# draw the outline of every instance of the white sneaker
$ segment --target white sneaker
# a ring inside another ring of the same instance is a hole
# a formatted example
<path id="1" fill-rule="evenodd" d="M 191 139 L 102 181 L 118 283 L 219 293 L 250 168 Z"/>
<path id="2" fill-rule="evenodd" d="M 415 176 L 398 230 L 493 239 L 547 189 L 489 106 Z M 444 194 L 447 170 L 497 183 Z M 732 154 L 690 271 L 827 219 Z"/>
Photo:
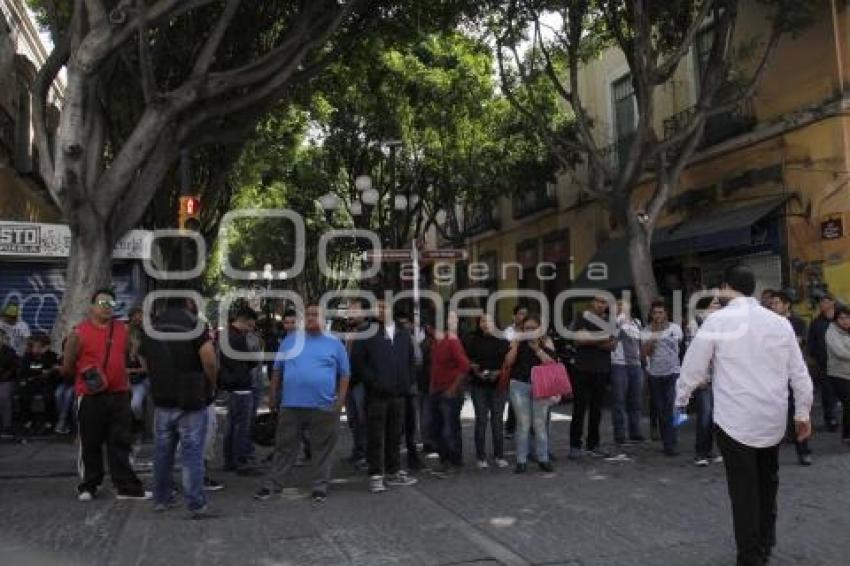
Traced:
<path id="1" fill-rule="evenodd" d="M 478 460 L 477 463 L 477 468 L 482 470 L 485 469 L 489 468 L 489 463 L 485 460 Z"/>
<path id="2" fill-rule="evenodd" d="M 498 468 L 506 468 L 510 466 L 509 462 L 506 459 L 502 458 L 500 459 L 496 459 L 495 463 Z"/>
<path id="3" fill-rule="evenodd" d="M 386 480 L 386 484 L 393 486 L 410 486 L 415 484 L 419 481 L 415 478 L 411 477 L 404 471 L 400 471 L 393 475 L 388 476 Z"/>
<path id="4" fill-rule="evenodd" d="M 141 501 L 148 500 L 152 499 L 152 492 L 148 491 L 145 491 L 141 494 L 126 494 L 116 493 L 116 500 L 130 500 Z"/>
<path id="5" fill-rule="evenodd" d="M 379 475 L 370 476 L 370 491 L 375 494 L 382 493 L 387 491 L 383 476 Z"/>
<path id="6" fill-rule="evenodd" d="M 696 458 L 694 462 L 697 467 L 706 467 L 709 465 L 709 461 L 707 458 L 699 457 L 697 458 Z"/>
<path id="7" fill-rule="evenodd" d="M 722 455 L 719 455 L 715 457 L 712 459 L 713 463 L 723 463 L 724 460 Z"/>
<path id="8" fill-rule="evenodd" d="M 82 491 L 78 493 L 78 501 L 83 502 L 90 502 L 94 499 L 94 495 L 91 492 L 87 491 Z"/>

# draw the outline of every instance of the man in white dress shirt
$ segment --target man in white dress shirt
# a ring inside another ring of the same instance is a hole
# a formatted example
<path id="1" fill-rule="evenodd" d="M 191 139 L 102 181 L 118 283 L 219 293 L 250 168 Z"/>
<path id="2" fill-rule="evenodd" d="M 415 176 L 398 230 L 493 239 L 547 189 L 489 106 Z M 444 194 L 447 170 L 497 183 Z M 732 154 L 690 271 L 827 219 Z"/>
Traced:
<path id="1" fill-rule="evenodd" d="M 778 450 L 786 429 L 789 383 L 796 401 L 794 420 L 797 438 L 802 441 L 811 435 L 810 410 L 813 396 L 811 380 L 793 329 L 788 321 L 762 306 L 753 298 L 755 278 L 750 268 L 735 264 L 724 273 L 723 294 L 731 299 L 727 307 L 708 316 L 687 351 L 677 385 L 676 408 L 685 409 L 693 391 L 709 379 L 709 364 L 714 364 L 715 371 L 712 383 L 715 403 L 714 419 L 717 429 L 717 438 L 724 460 L 731 503 L 739 566 L 765 565 L 775 544 L 776 500 L 778 485 Z"/>

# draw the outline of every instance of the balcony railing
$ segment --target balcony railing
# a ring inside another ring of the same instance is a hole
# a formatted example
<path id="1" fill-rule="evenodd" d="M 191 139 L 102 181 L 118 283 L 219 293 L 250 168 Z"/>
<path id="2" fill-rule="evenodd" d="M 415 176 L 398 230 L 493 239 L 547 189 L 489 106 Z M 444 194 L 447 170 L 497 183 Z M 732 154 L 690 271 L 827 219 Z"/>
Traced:
<path id="1" fill-rule="evenodd" d="M 734 137 L 751 131 L 757 124 L 752 99 L 745 99 L 738 104 L 730 111 L 710 117 L 706 122 L 702 138 L 697 149 L 704 149 Z M 685 128 L 691 123 L 696 109 L 692 106 L 663 120 L 663 125 L 665 138 L 671 137 Z"/>
<path id="2" fill-rule="evenodd" d="M 542 187 L 531 189 L 526 192 L 515 194 L 512 200 L 513 218 L 518 219 L 535 213 L 557 205 L 556 197 L 549 190 L 545 184 Z"/>
<path id="3" fill-rule="evenodd" d="M 4 108 L 0 107 L 0 146 L 4 147 L 10 156 L 14 156 L 15 142 L 15 123 L 12 117 Z"/>
<path id="4" fill-rule="evenodd" d="M 466 236 L 475 236 L 490 230 L 497 230 L 500 226 L 499 220 L 491 207 L 481 207 L 473 211 L 471 215 L 467 217 L 465 229 Z"/>
<path id="5" fill-rule="evenodd" d="M 599 149 L 601 156 L 606 160 L 607 164 L 612 171 L 619 171 L 624 167 L 634 138 L 634 134 L 625 136 L 613 143 Z"/>

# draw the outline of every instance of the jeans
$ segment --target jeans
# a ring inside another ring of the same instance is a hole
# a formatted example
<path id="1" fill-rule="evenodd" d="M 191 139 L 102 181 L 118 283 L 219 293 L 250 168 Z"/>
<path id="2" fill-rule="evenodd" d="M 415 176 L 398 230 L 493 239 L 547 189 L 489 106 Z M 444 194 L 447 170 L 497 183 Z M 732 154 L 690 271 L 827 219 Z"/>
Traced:
<path id="1" fill-rule="evenodd" d="M 365 387 L 361 382 L 353 386 L 349 391 L 346 400 L 346 415 L 348 424 L 352 437 L 352 450 L 351 459 L 355 462 L 366 458 L 367 433 L 365 399 Z"/>
<path id="2" fill-rule="evenodd" d="M 79 428 L 80 449 L 78 467 L 82 479 L 77 491 L 94 493 L 103 481 L 104 473 L 103 450 L 105 444 L 109 470 L 114 487 L 119 494 L 130 495 L 140 495 L 144 493 L 142 484 L 130 465 L 129 459 L 131 448 L 131 414 L 128 392 L 109 392 L 96 395 L 84 395 L 78 398 L 77 407 L 77 416 Z"/>
<path id="3" fill-rule="evenodd" d="M 315 472 L 313 487 L 314 492 L 326 494 L 330 482 L 333 462 L 332 454 L 336 444 L 339 420 L 339 413 L 335 410 L 331 410 L 283 407 L 278 417 L 273 462 L 263 481 L 265 487 L 273 491 L 281 491 L 290 471 L 295 464 L 301 451 L 301 431 L 308 430 L 313 443 Z"/>
<path id="4" fill-rule="evenodd" d="M 675 403 L 675 390 L 678 374 L 669 374 L 671 375 L 657 376 L 650 375 L 648 379 L 656 405 L 658 411 L 659 427 L 664 450 L 669 452 L 675 450 L 677 442 L 677 431 L 673 424 L 674 409 Z"/>
<path id="5" fill-rule="evenodd" d="M 819 377 L 818 381 L 820 385 L 824 421 L 827 426 L 830 426 L 837 422 L 837 409 L 838 399 L 835 379 L 827 375 L 826 368 L 818 368 L 817 372 Z"/>
<path id="6" fill-rule="evenodd" d="M 517 463 L 523 464 L 527 462 L 529 447 L 529 434 L 533 424 L 536 453 L 538 462 L 544 463 L 549 461 L 548 431 L 547 420 L 549 409 L 553 402 L 549 399 L 532 399 L 531 387 L 529 383 L 511 380 L 509 388 L 511 405 L 514 410 L 517 426 L 514 438 L 516 453 Z"/>
<path id="7" fill-rule="evenodd" d="M 259 409 L 262 401 L 265 390 L 265 385 L 261 369 L 261 367 L 256 367 L 252 372 L 252 411 L 250 427 L 250 435 L 253 440 L 254 428 Z M 255 447 L 253 442 L 250 442 L 248 456 L 250 461 L 255 460 Z"/>
<path id="8" fill-rule="evenodd" d="M 491 429 L 494 459 L 502 459 L 504 455 L 503 420 L 504 409 L 506 400 L 505 395 L 496 385 L 487 385 L 473 384 L 471 394 L 475 415 L 475 438 L 476 456 L 478 460 L 486 460 L 486 431 L 489 423 Z"/>
<path id="9" fill-rule="evenodd" d="M 140 421 L 144 419 L 144 403 L 149 391 L 150 385 L 148 378 L 146 378 L 136 384 L 131 384 L 131 410 L 134 418 Z"/>
<path id="10" fill-rule="evenodd" d="M 712 455 L 713 449 L 714 424 L 713 421 L 713 394 L 711 386 L 698 388 L 694 393 L 694 397 L 697 408 L 695 451 L 697 458 L 708 458 Z"/>
<path id="11" fill-rule="evenodd" d="M 230 392 L 228 396 L 228 415 L 224 438 L 224 465 L 227 470 L 239 469 L 247 467 L 251 453 L 252 443 L 251 432 L 253 416 L 253 408 L 254 402 L 252 393 L 240 393 Z"/>
<path id="12" fill-rule="evenodd" d="M 431 436 L 436 445 L 442 463 L 458 466 L 463 464 L 460 415 L 464 400 L 463 394 L 458 394 L 452 397 L 447 397 L 440 393 L 432 393 L 431 398 Z"/>
<path id="13" fill-rule="evenodd" d="M 638 366 L 613 365 L 611 375 L 612 395 L 613 399 L 612 418 L 615 440 L 622 443 L 627 437 L 634 440 L 641 438 L 640 425 L 643 387 L 642 380 L 642 368 Z"/>
<path id="14" fill-rule="evenodd" d="M 841 401 L 842 407 L 842 427 L 841 432 L 843 440 L 850 440 L 850 380 L 837 377 L 829 377 L 828 380 L 832 383 L 833 389 L 837 397 Z"/>
<path id="15" fill-rule="evenodd" d="M 204 443 L 204 459 L 208 462 L 212 462 L 215 458 L 215 446 L 218 427 L 218 421 L 215 402 L 213 402 L 206 408 L 207 416 L 207 425 Z"/>
<path id="16" fill-rule="evenodd" d="M 397 474 L 400 470 L 401 446 L 401 440 L 404 416 L 404 396 L 385 396 L 367 392 L 366 399 L 367 431 L 367 449 L 368 471 L 369 475 Z"/>
<path id="17" fill-rule="evenodd" d="M 0 382 L 0 432 L 7 432 L 11 431 L 13 419 L 13 396 L 15 387 L 15 383 L 11 381 Z"/>
<path id="18" fill-rule="evenodd" d="M 737 442 L 718 427 L 716 431 L 717 439 L 725 464 L 728 490 L 731 502 L 734 532 L 737 548 L 737 565 L 742 566 L 760 566 L 764 564 L 763 555 L 766 550 L 772 549 L 776 542 L 776 532 L 778 477 L 778 458 L 779 446 L 764 448 L 753 448 Z"/>
<path id="19" fill-rule="evenodd" d="M 588 426 L 586 444 L 586 449 L 590 451 L 595 449 L 599 446 L 600 434 L 601 411 L 605 393 L 608 374 L 600 372 L 588 372 L 576 370 L 572 375 L 574 394 L 574 402 L 572 420 L 570 427 L 570 447 L 579 450 L 582 446 L 582 442 L 585 414 L 588 414 Z"/>
<path id="20" fill-rule="evenodd" d="M 407 456 L 408 462 L 415 461 L 418 457 L 416 438 L 419 427 L 418 408 L 418 394 L 409 394 L 404 396 L 404 410 L 403 431 L 404 441 L 407 451 Z"/>
<path id="21" fill-rule="evenodd" d="M 155 504 L 169 504 L 172 496 L 172 475 L 176 449 L 179 442 L 182 473 L 182 488 L 187 508 L 191 511 L 199 510 L 206 505 L 204 486 L 205 469 L 204 460 L 204 451 L 208 418 L 208 412 L 206 408 L 195 411 L 184 411 L 180 409 L 156 407 L 154 414 L 155 444 L 154 449 L 154 466 L 153 470 L 154 484 L 153 496 Z"/>
<path id="22" fill-rule="evenodd" d="M 73 411 L 74 397 L 74 385 L 62 383 L 57 386 L 55 393 L 55 399 L 57 414 L 57 423 L 56 430 L 59 432 L 70 430 Z"/>

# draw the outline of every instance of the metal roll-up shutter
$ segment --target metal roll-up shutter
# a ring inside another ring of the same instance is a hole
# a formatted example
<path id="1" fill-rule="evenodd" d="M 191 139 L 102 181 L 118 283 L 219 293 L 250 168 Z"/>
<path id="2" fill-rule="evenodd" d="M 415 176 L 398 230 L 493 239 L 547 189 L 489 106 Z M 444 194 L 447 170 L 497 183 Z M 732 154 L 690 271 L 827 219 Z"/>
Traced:
<path id="1" fill-rule="evenodd" d="M 776 290 L 782 288 L 782 272 L 781 257 L 776 254 L 765 254 L 741 257 L 741 262 L 752 269 L 756 280 L 756 287 L 755 296 L 759 298 L 763 290 L 768 289 L 772 289 Z"/>
<path id="2" fill-rule="evenodd" d="M 66 266 L 64 262 L 3 262 L 0 266 L 0 308 L 10 303 L 17 303 L 22 308 L 22 317 L 30 327 L 31 332 L 39 332 L 50 333 L 56 320 L 65 289 Z M 141 293 L 132 275 L 132 264 L 127 262 L 113 264 L 112 284 L 117 296 L 116 315 L 124 317 L 128 309 L 141 301 Z"/>

